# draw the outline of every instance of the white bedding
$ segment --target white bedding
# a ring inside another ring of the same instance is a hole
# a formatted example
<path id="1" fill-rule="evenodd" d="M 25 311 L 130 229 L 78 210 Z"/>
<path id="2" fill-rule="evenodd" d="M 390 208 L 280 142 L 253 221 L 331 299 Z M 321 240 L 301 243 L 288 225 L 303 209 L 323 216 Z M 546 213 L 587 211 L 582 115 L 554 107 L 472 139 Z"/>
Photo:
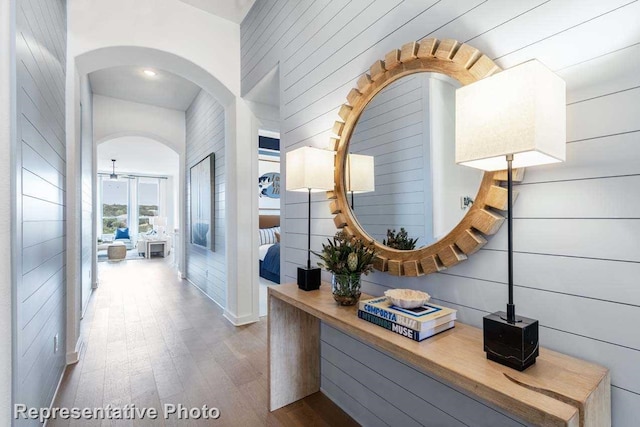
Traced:
<path id="1" fill-rule="evenodd" d="M 265 244 L 267 245 L 263 245 L 259 246 L 259 260 L 263 262 L 266 255 L 268 250 L 274 244 Z"/>

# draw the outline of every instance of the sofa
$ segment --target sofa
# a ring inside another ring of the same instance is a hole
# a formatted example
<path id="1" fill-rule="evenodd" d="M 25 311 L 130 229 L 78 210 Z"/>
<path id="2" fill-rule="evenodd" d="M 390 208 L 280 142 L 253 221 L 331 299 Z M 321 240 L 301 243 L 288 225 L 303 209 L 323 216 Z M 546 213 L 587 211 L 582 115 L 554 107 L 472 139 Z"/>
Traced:
<path id="1" fill-rule="evenodd" d="M 101 239 L 105 242 L 120 242 L 124 244 L 127 250 L 133 249 L 134 245 L 134 242 L 129 233 L 129 228 L 125 227 L 115 229 L 114 234 L 103 234 Z"/>

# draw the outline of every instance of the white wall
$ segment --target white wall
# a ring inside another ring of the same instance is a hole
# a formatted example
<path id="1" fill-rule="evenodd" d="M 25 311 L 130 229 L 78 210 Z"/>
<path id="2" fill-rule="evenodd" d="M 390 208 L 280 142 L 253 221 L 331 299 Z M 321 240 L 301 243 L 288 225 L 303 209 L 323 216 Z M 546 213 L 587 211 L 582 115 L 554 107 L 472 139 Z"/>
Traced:
<path id="1" fill-rule="evenodd" d="M 238 96 L 240 91 L 240 36 L 239 25 L 207 13 L 184 3 L 171 0 L 145 0 L 133 2 L 126 0 L 94 0 L 88 1 L 72 0 L 69 6 L 69 33 L 68 54 L 70 71 L 77 65 L 80 74 L 86 74 L 99 69 L 121 65 L 154 67 L 168 71 L 192 81 L 213 96 L 225 107 L 225 135 L 228 170 L 235 172 L 228 176 L 227 186 L 234 189 L 233 196 L 227 199 L 227 217 L 251 216 L 243 210 L 255 203 L 253 192 L 257 178 L 257 160 L 247 165 L 241 153 L 250 151 L 258 130 L 250 111 Z M 251 229 L 234 223 L 226 224 L 236 239 L 246 243 L 238 245 L 234 243 L 227 253 L 227 268 L 235 271 L 228 278 L 227 286 L 235 296 L 227 301 L 227 315 L 235 324 L 257 320 L 257 283 L 257 277 L 239 266 L 239 260 L 257 257 L 257 235 Z M 256 128 L 256 133 L 247 132 L 247 123 Z M 67 91 L 74 91 L 73 86 L 67 83 Z M 182 170 L 180 176 L 185 177 L 186 171 Z M 183 196 L 179 203 L 184 206 Z M 184 229 L 184 221 L 179 228 Z M 181 188 L 186 189 L 182 182 Z"/>
<path id="2" fill-rule="evenodd" d="M 613 426 L 634 427 L 640 414 L 640 372 L 637 368 L 640 341 L 632 326 L 640 322 L 640 287 L 636 286 L 640 270 L 640 254 L 637 243 L 637 190 L 640 173 L 640 148 L 637 143 L 640 126 L 640 89 L 639 2 L 618 1 L 462 0 L 414 2 L 379 0 L 364 3 L 345 0 L 290 1 L 258 0 L 242 24 L 242 93 L 246 93 L 279 63 L 280 73 L 283 152 L 306 145 L 327 147 L 338 109 L 351 88 L 372 63 L 407 42 L 427 37 L 456 38 L 480 49 L 502 67 L 510 67 L 531 58 L 538 58 L 567 81 L 568 154 L 566 163 L 529 169 L 514 211 L 516 304 L 521 314 L 539 319 L 542 345 L 610 367 L 612 376 Z M 485 313 L 503 309 L 506 299 L 506 226 L 483 249 L 465 262 L 442 273 L 411 280 L 378 273 L 368 276 L 365 291 L 378 295 L 391 286 L 424 289 L 444 304 L 459 309 L 460 320 L 479 327 Z M 303 197 L 289 192 L 283 202 L 282 268 L 284 281 L 295 281 L 295 269 L 305 261 L 306 208 Z M 313 198 L 312 246 L 316 248 L 335 230 L 326 200 L 319 196 Z M 378 408 L 370 406 L 360 410 L 372 415 Z M 359 404 L 350 393 L 350 409 Z"/>
<path id="3" fill-rule="evenodd" d="M 430 126 L 431 166 L 433 182 L 433 235 L 437 241 L 450 232 L 466 214 L 467 210 L 461 209 L 461 197 L 468 197 L 475 198 L 483 177 L 483 171 L 455 164 L 455 86 L 442 79 L 434 78 L 429 80 L 429 114 Z"/>
<path id="4" fill-rule="evenodd" d="M 83 313 L 87 308 L 93 285 L 92 271 L 94 271 L 97 251 L 94 242 L 94 211 L 93 207 L 94 173 L 95 151 L 93 139 L 93 97 L 88 77 L 84 77 L 81 81 L 81 98 L 82 102 L 81 123 L 81 146 L 80 151 L 81 169 L 81 225 L 80 229 L 81 249 L 81 305 Z"/>
<path id="5" fill-rule="evenodd" d="M 69 55 L 72 59 L 84 53 L 97 49 L 116 46 L 136 46 L 152 48 L 172 53 L 198 65 L 213 76 L 233 94 L 239 94 L 239 26 L 230 21 L 202 11 L 187 4 L 173 0 L 138 0 L 134 2 L 127 0 L 70 0 L 69 5 L 69 20 L 70 24 L 69 45 Z M 117 65 L 113 63 L 106 63 L 105 67 Z"/>
<path id="6" fill-rule="evenodd" d="M 3 53 L 0 57 L 0 240 L 4 242 L 11 242 L 12 202 L 11 192 L 12 170 L 11 152 L 14 145 L 15 129 L 15 0 L 0 0 L 0 49 Z M 12 322 L 12 281 L 11 256 L 2 256 L 0 260 L 0 295 L 4 296 L 0 300 L 0 338 L 5 344 L 0 347 L 0 419 L 7 420 L 11 418 L 12 355 L 13 345 Z"/>
<path id="7" fill-rule="evenodd" d="M 113 98 L 101 95 L 93 95 L 94 120 L 93 122 L 95 142 L 99 144 L 106 140 L 121 136 L 137 135 L 154 138 L 166 144 L 178 153 L 184 153 L 185 139 L 185 112 Z"/>
<path id="8" fill-rule="evenodd" d="M 213 191 L 214 215 L 211 235 L 214 240 L 214 251 L 192 244 L 190 236 L 191 224 L 190 217 L 186 218 L 187 226 L 185 230 L 186 240 L 186 277 L 212 299 L 222 307 L 226 306 L 227 295 L 226 248 L 226 190 L 225 122 L 224 107 L 206 92 L 200 91 L 186 113 L 187 132 L 186 157 L 187 187 L 190 182 L 190 169 L 207 156 L 213 154 L 215 158 L 214 185 Z M 187 197 L 184 211 L 188 215 L 191 198 Z"/>
<path id="9" fill-rule="evenodd" d="M 18 0 L 16 12 L 16 46 L 17 120 L 13 167 L 14 196 L 12 202 L 15 209 L 12 247 L 14 268 L 15 358 L 13 362 L 14 386 L 14 400 L 34 407 L 48 407 L 65 367 L 66 331 L 66 298 L 70 286 L 65 272 L 70 256 L 67 252 L 67 234 L 75 240 L 75 227 L 67 227 L 67 204 L 76 199 L 76 189 L 68 189 L 66 177 L 72 169 L 67 168 L 69 158 L 77 152 L 66 144 L 65 78 L 66 52 L 66 4 L 64 0 L 30 2 Z M 31 425 L 39 423 L 23 421 L 14 423 L 18 425 Z M 54 350 L 54 339 L 58 337 L 58 349 Z M 72 263 L 68 271 L 77 269 Z M 74 137 L 74 128 L 68 131 Z M 74 303 L 80 302 L 70 295 Z"/>
<path id="10" fill-rule="evenodd" d="M 280 129 L 280 117 L 278 108 L 272 105 L 256 102 L 247 101 L 247 104 L 253 113 L 260 122 L 260 128 L 269 131 L 279 133 Z"/>

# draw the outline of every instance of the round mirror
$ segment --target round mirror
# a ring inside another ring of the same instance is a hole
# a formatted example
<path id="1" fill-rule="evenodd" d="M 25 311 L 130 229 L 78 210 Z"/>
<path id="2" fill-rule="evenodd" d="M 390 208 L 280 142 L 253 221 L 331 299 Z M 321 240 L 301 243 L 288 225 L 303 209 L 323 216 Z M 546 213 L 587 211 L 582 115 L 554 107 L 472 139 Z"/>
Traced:
<path id="1" fill-rule="evenodd" d="M 449 39 L 428 38 L 417 42 L 412 42 L 392 51 L 371 66 L 369 72 L 360 77 L 338 113 L 340 120 L 334 124 L 332 146 L 336 150 L 335 191 L 328 192 L 335 225 L 349 235 L 374 242 L 378 253 L 374 263 L 376 269 L 400 276 L 417 276 L 440 271 L 462 261 L 486 244 L 484 236 L 496 233 L 504 219 L 499 211 L 506 209 L 506 190 L 499 183 L 507 179 L 505 172 L 483 173 L 455 165 L 455 89 L 489 76 L 501 70 L 493 61 L 471 46 Z"/>
<path id="2" fill-rule="evenodd" d="M 461 86 L 459 82 L 441 73 L 420 72 L 404 76 L 382 89 L 366 106 L 356 124 L 348 145 L 348 155 L 344 173 L 345 185 L 353 216 L 364 231 L 374 240 L 393 249 L 410 250 L 431 245 L 449 234 L 468 212 L 478 192 L 483 176 L 483 171 L 455 164 L 455 89 Z"/>

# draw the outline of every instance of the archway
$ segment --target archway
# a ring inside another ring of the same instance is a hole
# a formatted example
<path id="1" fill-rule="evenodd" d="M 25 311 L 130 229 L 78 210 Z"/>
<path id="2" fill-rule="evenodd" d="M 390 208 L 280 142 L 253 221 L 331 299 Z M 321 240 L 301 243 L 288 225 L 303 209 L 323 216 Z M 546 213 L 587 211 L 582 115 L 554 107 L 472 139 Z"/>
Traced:
<path id="1" fill-rule="evenodd" d="M 249 230 L 257 226 L 258 218 L 253 183 L 257 182 L 257 162 L 238 162 L 239 153 L 251 151 L 257 142 L 251 137 L 257 133 L 258 123 L 242 100 L 205 69 L 189 60 L 172 53 L 152 48 L 133 46 L 114 46 L 100 48 L 82 53 L 71 59 L 67 81 L 67 99 L 74 102 L 68 102 L 67 125 L 70 151 L 79 149 L 72 135 L 78 134 L 79 123 L 78 110 L 82 92 L 89 90 L 85 82 L 89 73 L 105 68 L 117 66 L 128 66 L 151 67 L 165 70 L 191 81 L 213 96 L 225 109 L 225 156 L 227 180 L 225 184 L 227 197 L 225 208 L 227 239 L 226 243 L 227 263 L 226 303 L 223 314 L 235 325 L 250 323 L 258 320 L 258 275 L 257 268 L 249 270 L 237 260 L 249 258 L 258 259 L 256 237 Z M 72 361 L 78 355 L 76 346 L 79 329 L 78 294 L 71 289 L 67 294 L 68 333 L 68 360 Z M 178 205 L 185 207 L 187 195 L 184 150 L 180 160 L 180 183 L 181 195 Z M 79 156 L 68 164 L 69 175 L 73 176 L 80 168 Z M 69 282 L 77 284 L 78 278 L 72 276 L 77 266 L 69 265 Z M 178 229 L 185 230 L 186 208 L 184 208 Z M 69 229 L 78 228 L 78 221 L 70 214 Z M 69 182 L 70 194 L 78 194 L 77 183 Z M 109 137 L 122 136 L 125 132 L 100 137 L 97 142 L 105 140 Z M 69 259 L 78 258 L 78 250 L 69 250 Z M 254 206 L 252 210 L 240 209 L 239 206 Z M 184 232 L 179 246 L 185 247 Z M 77 211 L 78 202 L 74 206 L 71 202 L 70 209 Z M 138 136 L 153 136 L 144 132 L 139 132 Z M 184 266 L 184 250 L 180 262 Z M 164 141 L 167 145 L 171 145 L 171 141 Z M 245 227 L 248 222 L 253 227 Z"/>

